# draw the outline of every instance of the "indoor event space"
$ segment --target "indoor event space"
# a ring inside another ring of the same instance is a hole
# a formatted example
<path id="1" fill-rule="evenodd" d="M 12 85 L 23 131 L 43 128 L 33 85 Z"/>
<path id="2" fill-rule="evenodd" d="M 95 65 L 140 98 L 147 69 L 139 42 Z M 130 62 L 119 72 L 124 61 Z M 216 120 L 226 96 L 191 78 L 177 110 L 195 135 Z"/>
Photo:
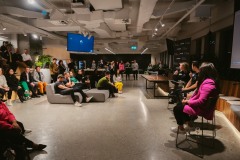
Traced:
<path id="1" fill-rule="evenodd" d="M 240 160 L 240 23 L 240 0 L 234 0 L 0 0 L 0 160 L 187 160 Z"/>

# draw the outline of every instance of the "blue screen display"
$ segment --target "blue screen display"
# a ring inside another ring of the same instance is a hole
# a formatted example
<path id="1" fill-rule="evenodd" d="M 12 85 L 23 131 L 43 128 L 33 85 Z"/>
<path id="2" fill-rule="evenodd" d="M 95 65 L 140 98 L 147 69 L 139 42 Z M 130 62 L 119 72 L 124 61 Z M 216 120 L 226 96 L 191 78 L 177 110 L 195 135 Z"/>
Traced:
<path id="1" fill-rule="evenodd" d="M 67 51 L 84 52 L 93 52 L 94 46 L 94 37 L 92 36 L 90 37 L 88 36 L 84 37 L 86 36 L 80 34 L 68 33 L 67 36 Z"/>

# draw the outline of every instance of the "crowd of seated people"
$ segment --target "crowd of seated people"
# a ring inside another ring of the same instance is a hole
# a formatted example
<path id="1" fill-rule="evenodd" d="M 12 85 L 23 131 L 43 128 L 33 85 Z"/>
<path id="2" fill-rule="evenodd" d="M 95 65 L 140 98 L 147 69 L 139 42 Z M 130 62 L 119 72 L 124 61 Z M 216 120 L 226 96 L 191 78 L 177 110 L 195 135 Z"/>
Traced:
<path id="1" fill-rule="evenodd" d="M 207 107 L 208 99 L 211 97 L 215 99 L 217 99 L 219 94 L 219 83 L 217 71 L 212 63 L 205 62 L 203 63 L 202 63 L 199 69 L 198 76 L 197 85 L 196 90 L 190 98 L 191 99 L 184 99 L 174 107 L 173 112 L 178 125 L 178 127 L 173 127 L 170 129 L 174 132 L 184 133 L 192 127 L 190 122 L 195 120 L 198 116 L 202 116 L 207 119 L 213 119 L 212 115 L 213 116 L 212 112 L 214 112 L 215 108 L 213 107 L 209 110 Z"/>

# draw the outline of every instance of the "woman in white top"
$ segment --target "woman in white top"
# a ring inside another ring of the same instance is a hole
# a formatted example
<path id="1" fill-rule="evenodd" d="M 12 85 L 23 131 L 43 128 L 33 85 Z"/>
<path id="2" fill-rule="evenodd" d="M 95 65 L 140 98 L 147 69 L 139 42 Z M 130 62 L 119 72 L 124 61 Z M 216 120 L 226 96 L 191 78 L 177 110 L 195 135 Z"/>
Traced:
<path id="1" fill-rule="evenodd" d="M 122 81 L 122 77 L 120 73 L 119 75 L 119 70 L 117 70 L 117 72 L 113 77 L 113 81 L 115 86 L 118 90 L 118 94 L 119 92 L 121 95 L 122 91 L 123 84 Z"/>
<path id="2" fill-rule="evenodd" d="M 0 99 L 4 99 L 3 98 L 5 94 L 5 93 L 9 91 L 9 87 L 8 87 L 6 79 L 4 75 L 3 74 L 2 68 L 0 68 Z M 8 105 L 12 105 L 9 103 L 11 103 L 9 99 L 8 104 Z"/>

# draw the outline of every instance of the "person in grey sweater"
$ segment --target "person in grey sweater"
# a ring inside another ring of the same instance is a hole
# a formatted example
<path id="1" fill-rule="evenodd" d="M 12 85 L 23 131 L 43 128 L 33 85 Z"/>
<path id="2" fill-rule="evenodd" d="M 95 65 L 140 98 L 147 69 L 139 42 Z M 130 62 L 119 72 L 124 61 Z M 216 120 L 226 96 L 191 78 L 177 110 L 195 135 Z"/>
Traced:
<path id="1" fill-rule="evenodd" d="M 135 59 L 132 64 L 132 68 L 134 80 L 138 80 L 138 71 L 139 67 L 137 62 L 136 61 Z"/>

